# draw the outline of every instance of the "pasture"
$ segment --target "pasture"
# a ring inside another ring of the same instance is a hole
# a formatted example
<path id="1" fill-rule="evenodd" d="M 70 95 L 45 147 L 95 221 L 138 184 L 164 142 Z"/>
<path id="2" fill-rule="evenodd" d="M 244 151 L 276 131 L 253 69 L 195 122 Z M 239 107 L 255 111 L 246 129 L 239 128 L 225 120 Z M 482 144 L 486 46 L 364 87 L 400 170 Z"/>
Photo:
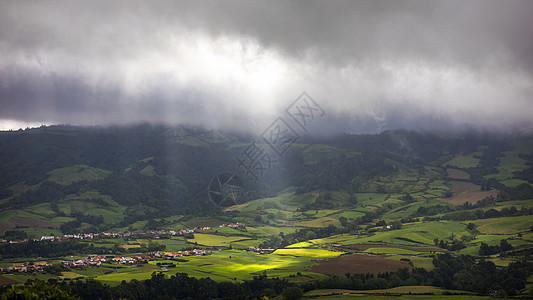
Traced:
<path id="1" fill-rule="evenodd" d="M 316 258 L 331 258 L 339 256 L 345 253 L 338 251 L 333 251 L 322 249 L 299 248 L 291 249 L 278 249 L 273 252 L 274 255 L 285 256 L 307 257 Z"/>
<path id="2" fill-rule="evenodd" d="M 250 238 L 239 236 L 226 236 L 211 234 L 199 233 L 195 233 L 193 239 L 189 239 L 188 242 L 200 245 L 212 247 L 229 247 L 233 243 L 237 241 L 245 240 L 249 240 Z"/>
<path id="3" fill-rule="evenodd" d="M 452 179 L 456 179 L 469 180 L 470 178 L 470 174 L 469 174 L 464 171 L 457 169 L 451 168 L 449 168 L 445 171 L 447 171 L 447 176 Z"/>
<path id="4" fill-rule="evenodd" d="M 466 155 L 458 155 L 449 161 L 443 164 L 444 165 L 450 165 L 455 166 L 461 168 L 472 168 L 478 166 L 480 161 L 478 158 L 474 158 L 474 153 Z"/>
<path id="5" fill-rule="evenodd" d="M 489 191 L 474 191 L 461 193 L 453 196 L 449 198 L 441 199 L 441 200 L 451 204 L 454 205 L 461 205 L 467 202 L 471 203 L 472 204 L 477 203 L 477 202 L 482 200 L 487 197 L 492 197 L 496 198 L 499 192 L 499 190 L 491 190 Z"/>
<path id="6" fill-rule="evenodd" d="M 351 235 L 337 235 L 322 239 L 317 239 L 310 241 L 319 244 L 325 244 L 342 243 L 346 245 L 362 244 L 385 243 L 392 245 L 415 246 L 434 246 L 433 240 L 437 238 L 441 239 L 449 237 L 453 234 L 458 238 L 463 235 L 472 235 L 466 231 L 466 225 L 456 222 L 441 221 L 437 222 L 421 222 L 409 224 L 405 224 L 401 229 L 395 230 L 378 231 L 370 235 L 359 236 Z"/>
<path id="7" fill-rule="evenodd" d="M 302 221 L 293 223 L 293 226 L 302 227 L 326 227 L 330 225 L 336 226 L 340 226 L 340 222 L 336 219 L 331 217 L 321 217 L 323 218 L 318 218 L 306 221 Z"/>
<path id="8" fill-rule="evenodd" d="M 389 254 L 400 255 L 398 254 L 405 255 L 416 255 L 421 253 L 419 252 L 407 249 L 400 248 L 386 247 L 375 247 L 373 248 L 369 248 L 363 251 L 364 253 L 373 254 Z"/>
<path id="9" fill-rule="evenodd" d="M 262 255 L 252 252 L 237 250 L 228 250 L 226 251 L 214 251 L 212 255 L 204 256 L 187 257 L 188 262 L 184 263 L 180 262 L 172 272 L 177 271 L 187 273 L 191 276 L 200 277 L 209 277 L 217 281 L 229 281 L 250 279 L 253 275 L 257 275 L 265 271 L 270 275 L 274 272 L 279 275 L 286 275 L 286 277 L 297 272 L 301 272 L 310 266 L 316 263 L 307 255 L 301 256 L 289 255 L 291 256 L 272 254 Z M 324 253 L 319 254 L 324 256 Z"/>
<path id="10" fill-rule="evenodd" d="M 83 165 L 76 165 L 71 167 L 59 168 L 47 173 L 51 176 L 46 180 L 53 182 L 63 185 L 69 185 L 75 182 L 84 181 L 82 180 L 90 181 L 94 181 L 105 178 L 113 172 L 106 170 L 100 169 Z"/>
<path id="11" fill-rule="evenodd" d="M 530 216 L 518 216 L 514 217 L 506 217 L 496 218 L 477 220 L 471 221 L 478 226 L 477 230 L 485 234 L 505 234 L 509 235 L 516 234 L 522 232 L 528 231 L 533 224 L 533 218 Z"/>

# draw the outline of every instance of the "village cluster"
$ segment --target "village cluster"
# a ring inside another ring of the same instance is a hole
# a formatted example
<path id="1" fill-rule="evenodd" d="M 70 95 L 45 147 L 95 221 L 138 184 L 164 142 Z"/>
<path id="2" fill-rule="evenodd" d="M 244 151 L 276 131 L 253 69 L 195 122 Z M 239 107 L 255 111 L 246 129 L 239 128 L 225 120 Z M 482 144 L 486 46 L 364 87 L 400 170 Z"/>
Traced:
<path id="1" fill-rule="evenodd" d="M 37 263 L 30 264 L 26 264 L 22 263 L 18 264 L 13 264 L 13 266 L 7 267 L 0 267 L 0 273 L 7 273 L 20 272 L 27 273 L 31 274 L 42 273 L 46 267 L 50 267 L 54 265 L 52 263 L 44 262 L 35 262 Z"/>
<path id="2" fill-rule="evenodd" d="M 115 257 L 99 255 L 86 257 L 88 258 L 73 260 L 64 260 L 61 265 L 68 268 L 100 267 L 102 263 L 136 265 L 144 263 L 155 258 L 162 259 L 171 259 L 189 256 L 208 255 L 212 253 L 212 250 L 195 249 L 191 250 L 172 252 L 164 252 L 160 251 L 152 252 L 148 255 L 141 255 L 121 257 Z M 119 232 L 113 233 L 109 232 L 95 233 L 69 234 L 61 236 L 43 236 L 40 238 L 27 239 L 16 241 L 1 240 L 4 243 L 18 243 L 32 241 L 38 242 L 43 241 L 61 241 L 71 239 L 87 239 L 110 238 L 145 237 L 157 238 L 162 235 L 168 235 L 173 236 L 191 234 L 206 230 L 210 230 L 211 227 L 206 226 L 204 227 L 196 227 L 192 229 L 172 230 L 164 230 L 144 232 Z M 44 272 L 47 267 L 53 267 L 54 264 L 46 262 L 27 264 L 14 264 L 10 267 L 0 267 L 0 273 L 22 272 L 31 274 Z M 240 228 L 245 228 L 245 224 L 239 222 L 232 224 L 225 224 L 219 225 L 219 227 Z M 256 249 L 252 249 L 249 251 L 256 251 Z"/>
<path id="3" fill-rule="evenodd" d="M 41 238 L 37 238 L 18 240 L 1 240 L 2 243 L 17 243 L 31 241 L 61 241 L 71 239 L 87 239 L 112 238 L 144 237 L 142 236 L 157 238 L 162 235 L 168 235 L 172 236 L 192 234 L 202 231 L 213 229 L 206 225 L 205 227 L 196 227 L 191 229 L 171 230 L 165 230 L 142 232 L 112 232 L 90 233 L 68 234 L 57 236 L 52 235 L 48 236 L 42 236 Z M 238 222 L 231 224 L 222 224 L 218 227 L 227 227 L 235 229 L 240 228 L 244 228 L 247 226 L 243 223 Z"/>
<path id="4" fill-rule="evenodd" d="M 166 235 L 175 236 L 180 235 L 193 234 L 202 231 L 211 229 L 212 228 L 207 226 L 205 227 L 196 227 L 192 229 L 172 230 L 164 230 L 144 232 L 113 232 L 91 233 L 70 234 L 66 234 L 61 236 L 42 236 L 41 238 L 37 238 L 18 240 L 2 240 L 2 243 L 17 243 L 31 241 L 61 241 L 71 239 L 87 239 L 110 238 L 146 237 L 157 238 L 162 235 Z M 229 227 L 233 228 L 244 227 L 244 224 L 240 223 L 236 223 L 238 224 L 221 225 L 218 227 Z"/>
<path id="5" fill-rule="evenodd" d="M 170 259 L 189 256 L 204 255 L 209 255 L 213 252 L 209 250 L 194 249 L 192 250 L 173 252 L 163 252 L 159 251 L 150 253 L 150 255 L 140 255 L 120 257 L 115 257 L 100 255 L 92 256 L 82 259 L 70 260 L 66 260 L 61 263 L 62 266 L 69 268 L 75 268 L 98 267 L 104 263 L 111 264 L 138 265 L 148 263 L 148 260 L 153 260 L 154 258 L 165 259 Z M 36 262 L 38 263 L 26 264 L 14 264 L 10 267 L 0 267 L 0 273 L 4 273 L 21 272 L 33 274 L 36 273 L 42 273 L 48 267 L 54 266 L 54 264 L 46 262 Z"/>

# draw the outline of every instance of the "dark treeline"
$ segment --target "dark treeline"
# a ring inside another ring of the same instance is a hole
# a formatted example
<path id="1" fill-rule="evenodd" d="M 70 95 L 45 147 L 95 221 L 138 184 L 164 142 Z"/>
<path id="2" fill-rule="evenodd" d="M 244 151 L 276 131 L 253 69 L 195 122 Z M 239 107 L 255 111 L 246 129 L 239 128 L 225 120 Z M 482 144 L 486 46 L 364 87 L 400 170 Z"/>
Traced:
<path id="1" fill-rule="evenodd" d="M 495 254 L 500 253 L 504 254 L 506 252 L 514 249 L 515 248 L 506 241 L 508 240 L 503 239 L 501 240 L 500 241 L 500 245 L 497 245 L 491 246 L 483 242 L 481 242 L 479 251 L 479 255 L 483 256 L 487 256 Z"/>
<path id="2" fill-rule="evenodd" d="M 96 247 L 92 244 L 79 242 L 72 240 L 69 240 L 60 242 L 44 241 L 32 241 L 10 244 L 12 243 L 5 243 L 0 245 L 0 257 L 4 258 L 25 257 L 58 257 L 70 255 L 77 255 L 83 253 L 108 253 L 110 249 L 103 247 Z"/>
<path id="3" fill-rule="evenodd" d="M 533 183 L 533 154 L 527 154 L 529 155 L 524 154 L 520 154 L 519 157 L 525 160 L 526 160 L 526 164 L 530 166 L 527 170 L 517 171 L 513 172 L 516 178 L 528 181 L 529 183 Z"/>
<path id="4" fill-rule="evenodd" d="M 442 217 L 425 217 L 424 220 L 436 220 L 440 219 L 445 220 L 461 221 L 468 220 L 484 219 L 491 218 L 510 217 L 528 215 L 533 215 L 533 208 L 526 208 L 524 207 L 519 210 L 516 207 L 512 206 L 509 208 L 504 208 L 500 211 L 494 209 L 490 209 L 486 211 L 478 210 L 463 210 L 444 214 Z"/>
<path id="5" fill-rule="evenodd" d="M 272 297 L 281 294 L 286 289 L 292 286 L 288 281 L 275 278 L 269 278 L 265 275 L 254 276 L 252 280 L 247 280 L 243 282 L 216 282 L 209 278 L 203 278 L 199 279 L 191 277 L 184 273 L 177 273 L 169 277 L 161 273 L 153 273 L 151 279 L 141 281 L 135 280 L 128 282 L 123 281 L 121 285 L 111 287 L 98 281 L 92 280 L 83 281 L 79 280 L 73 281 L 63 281 L 59 284 L 63 289 L 68 290 L 79 295 L 83 299 L 91 300 L 96 299 L 156 299 L 256 299 L 265 296 Z M 51 280 L 51 284 L 58 281 Z"/>

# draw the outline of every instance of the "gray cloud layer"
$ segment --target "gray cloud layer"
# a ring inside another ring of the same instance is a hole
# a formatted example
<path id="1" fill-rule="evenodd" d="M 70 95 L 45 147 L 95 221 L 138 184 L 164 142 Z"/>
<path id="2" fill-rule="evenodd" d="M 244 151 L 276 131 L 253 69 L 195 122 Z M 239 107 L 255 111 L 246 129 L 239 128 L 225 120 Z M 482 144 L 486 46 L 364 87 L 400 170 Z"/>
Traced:
<path id="1" fill-rule="evenodd" d="M 237 1 L 31 1 L 0 1 L 0 129 L 16 122 L 91 124 L 118 124 L 147 121 L 152 122 L 201 124 L 213 128 L 261 130 L 304 90 L 313 96 L 328 113 L 327 125 L 338 130 L 357 132 L 373 132 L 390 128 L 429 129 L 459 128 L 463 126 L 531 131 L 533 127 L 530 115 L 533 108 L 533 33 L 533 1 L 492 1 L 244 1 Z"/>

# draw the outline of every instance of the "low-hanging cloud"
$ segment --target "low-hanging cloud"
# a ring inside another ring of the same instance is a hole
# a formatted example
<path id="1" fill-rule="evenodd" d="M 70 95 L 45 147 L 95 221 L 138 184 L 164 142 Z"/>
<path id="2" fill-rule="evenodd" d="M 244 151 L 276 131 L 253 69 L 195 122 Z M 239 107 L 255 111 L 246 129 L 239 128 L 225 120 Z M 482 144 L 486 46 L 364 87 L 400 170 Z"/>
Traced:
<path id="1" fill-rule="evenodd" d="M 531 131 L 533 127 L 529 113 L 533 107 L 533 35 L 527 32 L 533 27 L 533 3 L 529 1 L 377 1 L 228 1 L 155 1 L 90 1 L 0 2 L 0 125 L 17 123 L 125 124 L 140 122 L 154 122 L 172 124 L 200 124 L 208 127 L 260 131 L 279 114 L 305 89 L 327 112 L 327 128 L 351 132 L 374 132 L 394 128 L 421 129 L 440 129 L 469 127 Z"/>

